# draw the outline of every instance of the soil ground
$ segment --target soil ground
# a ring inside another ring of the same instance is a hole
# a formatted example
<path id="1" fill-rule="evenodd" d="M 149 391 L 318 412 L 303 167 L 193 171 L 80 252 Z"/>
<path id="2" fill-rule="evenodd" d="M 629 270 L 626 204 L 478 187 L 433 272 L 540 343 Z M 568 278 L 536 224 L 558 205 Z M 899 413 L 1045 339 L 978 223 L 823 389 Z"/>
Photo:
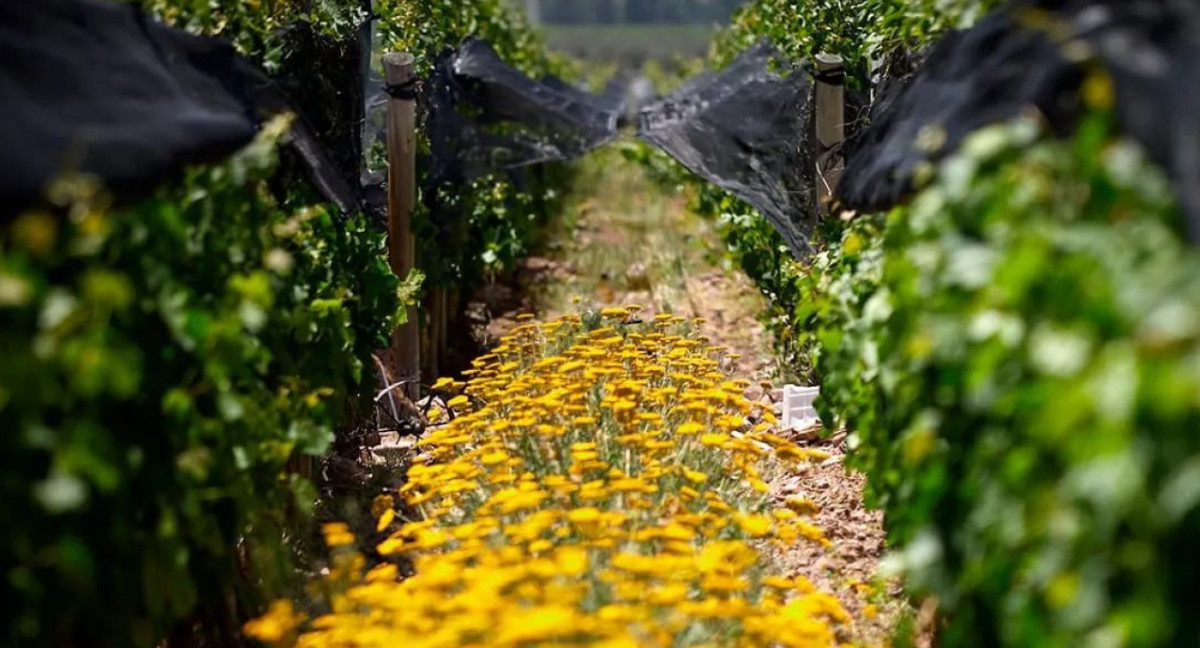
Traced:
<path id="1" fill-rule="evenodd" d="M 750 398 L 777 403 L 781 386 L 769 335 L 757 317 L 767 309 L 762 297 L 745 275 L 728 267 L 714 226 L 687 210 L 687 195 L 655 186 L 640 169 L 614 152 L 603 152 L 584 162 L 579 193 L 571 198 L 561 229 L 552 236 L 547 255 L 522 261 L 515 288 L 497 287 L 475 306 L 478 339 L 485 347 L 515 325 L 515 316 L 530 311 L 543 320 L 587 306 L 641 304 L 649 313 L 666 312 L 707 319 L 703 331 L 717 344 L 730 347 L 741 355 L 734 372 L 751 381 Z M 844 435 L 825 435 L 818 428 L 800 431 L 779 431 L 804 446 L 824 449 L 831 457 L 800 472 L 779 475 L 772 482 L 774 498 L 807 497 L 820 508 L 814 519 L 833 544 L 832 550 L 805 543 L 775 557 L 795 575 L 803 575 L 825 590 L 835 592 L 856 622 L 850 633 L 858 645 L 922 645 L 929 639 L 913 640 L 911 631 L 897 633 L 898 628 L 915 628 L 919 621 L 895 584 L 877 579 L 878 566 L 885 549 L 882 514 L 866 509 L 862 501 L 865 478 L 844 468 Z"/>

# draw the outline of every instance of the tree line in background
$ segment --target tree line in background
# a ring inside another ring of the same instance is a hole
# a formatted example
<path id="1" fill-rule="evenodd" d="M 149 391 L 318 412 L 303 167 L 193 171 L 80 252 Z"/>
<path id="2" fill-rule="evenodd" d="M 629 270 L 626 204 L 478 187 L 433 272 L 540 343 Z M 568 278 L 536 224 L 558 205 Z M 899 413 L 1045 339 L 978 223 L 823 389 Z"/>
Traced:
<path id="1" fill-rule="evenodd" d="M 743 4 L 745 0 L 512 0 L 524 5 L 527 12 L 535 21 L 556 24 L 641 24 L 664 23 L 668 24 L 727 23 L 736 8 Z"/>

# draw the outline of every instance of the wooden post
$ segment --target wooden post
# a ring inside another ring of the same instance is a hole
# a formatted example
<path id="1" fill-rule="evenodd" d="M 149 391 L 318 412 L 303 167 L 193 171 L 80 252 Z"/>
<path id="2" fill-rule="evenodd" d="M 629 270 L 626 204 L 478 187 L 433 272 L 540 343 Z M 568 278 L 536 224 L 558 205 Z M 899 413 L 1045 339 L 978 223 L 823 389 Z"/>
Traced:
<path id="1" fill-rule="evenodd" d="M 284 468 L 284 473 L 298 475 L 314 483 L 317 481 L 319 458 L 307 455 L 293 454 L 286 462 Z"/>
<path id="2" fill-rule="evenodd" d="M 459 287 L 455 286 L 447 290 L 445 296 L 444 322 L 442 347 L 442 362 L 445 367 L 451 367 L 453 358 L 451 354 L 451 346 L 457 344 L 462 341 L 456 337 L 452 342 L 450 338 L 450 330 L 460 331 L 464 326 L 461 320 L 462 313 L 460 309 L 461 299 L 461 292 Z"/>
<path id="3" fill-rule="evenodd" d="M 841 154 L 829 155 L 830 151 L 843 143 L 845 136 L 844 62 L 841 56 L 821 53 L 816 55 L 815 125 L 818 160 L 816 184 L 819 211 L 826 215 L 829 211 L 833 195 L 845 166 L 844 158 Z"/>
<path id="4" fill-rule="evenodd" d="M 434 315 L 438 323 L 437 331 L 438 335 L 435 346 L 438 362 L 439 370 L 446 371 L 449 363 L 447 358 L 448 332 L 448 312 L 449 308 L 448 299 L 448 292 L 444 289 L 439 289 L 438 310 Z M 438 378 L 442 377 L 440 373 Z"/>
<path id="5" fill-rule="evenodd" d="M 415 243 L 412 231 L 412 218 L 416 202 L 416 177 L 415 96 L 396 95 L 388 100 L 387 122 L 388 176 L 388 202 L 389 262 L 395 274 L 402 279 L 407 278 L 415 265 Z M 416 304 L 408 307 L 406 323 L 393 332 L 392 349 L 398 380 L 413 382 L 404 390 L 414 402 L 418 397 L 420 376 L 420 326 Z M 399 89 L 408 88 L 414 79 L 414 57 L 410 54 L 393 52 L 384 55 L 382 61 L 388 86 Z"/>
<path id="6" fill-rule="evenodd" d="M 443 324 L 440 318 L 441 308 L 441 303 L 444 297 L 444 290 L 440 288 L 432 288 L 427 294 L 425 301 L 425 320 L 423 329 L 424 335 L 422 346 L 423 375 L 427 383 L 434 383 L 441 375 L 440 367 L 441 359 L 439 353 L 439 338 L 441 334 L 440 328 Z"/>

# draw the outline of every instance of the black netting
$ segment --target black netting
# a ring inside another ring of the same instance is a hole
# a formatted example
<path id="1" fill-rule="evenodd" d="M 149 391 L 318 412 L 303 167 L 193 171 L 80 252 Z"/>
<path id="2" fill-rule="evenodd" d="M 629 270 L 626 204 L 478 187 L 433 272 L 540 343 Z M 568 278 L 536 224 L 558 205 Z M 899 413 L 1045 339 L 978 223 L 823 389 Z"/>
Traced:
<path id="1" fill-rule="evenodd" d="M 98 176 L 113 190 L 121 194 L 149 189 L 185 164 L 220 160 L 248 142 L 254 135 L 257 122 L 248 98 L 250 89 L 231 46 L 216 40 L 199 38 L 152 23 L 132 4 L 86 0 L 6 0 L 0 4 L 0 102 L 4 106 L 0 129 L 0 212 L 6 218 L 41 198 L 46 185 L 65 170 Z"/>
<path id="2" fill-rule="evenodd" d="M 301 21 L 283 31 L 284 56 L 274 78 L 269 78 L 220 40 L 193 36 L 154 22 L 134 4 L 97 0 L 11 0 L 0 4 L 0 95 L 6 107 L 0 130 L 5 145 L 0 155 L 0 204 L 6 217 L 40 200 L 48 183 L 66 171 L 96 175 L 118 198 L 140 196 L 189 164 L 219 161 L 247 143 L 268 117 L 287 111 L 300 117 L 288 141 L 302 168 L 322 195 L 347 212 L 361 208 L 365 195 L 380 194 L 379 165 L 364 177 L 364 159 L 381 159 L 380 151 L 363 150 L 380 144 L 387 99 L 379 79 L 366 76 L 372 43 L 369 23 L 346 40 L 332 40 Z M 503 62 L 488 44 L 469 39 L 458 49 L 442 56 L 420 95 L 432 154 L 424 166 L 431 184 L 452 183 L 547 162 L 576 158 L 615 137 L 624 102 L 624 88 L 614 83 L 602 95 L 592 95 L 555 78 L 532 80 Z"/>
<path id="3" fill-rule="evenodd" d="M 574 159 L 612 140 L 617 134 L 618 119 L 622 105 L 616 92 L 592 95 L 556 78 L 534 80 L 502 61 L 489 44 L 469 38 L 458 49 L 439 58 L 434 73 L 425 86 L 422 101 L 427 117 L 425 123 L 431 146 L 430 177 L 435 182 L 461 182 L 495 172 L 511 170 L 542 163 Z"/>
<path id="4" fill-rule="evenodd" d="M 7 218 L 40 201 L 49 182 L 64 173 L 84 173 L 99 178 L 118 199 L 144 194 L 188 165 L 219 161 L 249 142 L 265 119 L 285 111 L 320 117 L 328 132 L 319 137 L 302 118 L 288 140 L 317 189 L 346 212 L 357 208 L 357 198 L 341 169 L 358 150 L 343 150 L 340 161 L 332 144 L 347 123 L 355 126 L 354 115 L 336 116 L 299 107 L 280 86 L 235 53 L 233 48 L 221 40 L 194 36 L 154 22 L 134 4 L 101 0 L 8 0 L 0 4 L 0 101 L 5 107 L 0 125 L 0 218 Z M 324 105 L 313 96 L 311 105 Z"/>
<path id="5" fill-rule="evenodd" d="M 1200 90 L 1194 82 L 1200 69 L 1200 6 L 1192 0 L 1022 0 L 992 14 L 969 31 L 950 34 L 931 50 L 924 65 L 912 79 L 873 107 L 871 126 L 847 144 L 848 165 L 837 195 L 845 206 L 862 210 L 881 210 L 899 203 L 913 190 L 914 175 L 920 167 L 956 149 L 966 135 L 980 127 L 1013 118 L 1035 106 L 1056 132 L 1069 134 L 1083 110 L 1079 94 L 1085 71 L 1078 62 L 1081 43 L 1096 56 L 1114 80 L 1116 113 L 1122 129 L 1145 147 L 1151 157 L 1169 172 L 1196 234 L 1200 234 Z M 1064 27 L 1069 39 L 1050 39 L 1047 26 Z"/>
<path id="6" fill-rule="evenodd" d="M 323 33 L 311 23 L 302 21 L 289 26 L 282 35 L 283 55 L 280 67 L 271 77 L 299 112 L 334 166 L 338 177 L 349 180 L 358 177 L 363 157 L 361 132 L 365 115 L 365 74 L 369 65 L 372 46 L 371 20 L 364 20 L 357 31 L 343 38 L 335 38 Z M 358 0 L 365 16 L 370 9 L 370 0 Z"/>
<path id="7" fill-rule="evenodd" d="M 365 78 L 371 46 L 369 25 L 342 42 L 331 41 L 300 23 L 283 33 L 287 54 L 272 80 L 219 40 L 197 37 L 156 24 L 132 4 L 95 0 L 8 0 L 0 4 L 0 95 L 7 110 L 0 124 L 0 215 L 8 217 L 39 199 L 49 181 L 64 171 L 94 174 L 119 196 L 147 191 L 186 165 L 220 160 L 250 140 L 265 118 L 286 111 L 302 116 L 289 141 L 296 158 L 321 194 L 348 213 L 383 195 L 378 164 L 363 175 L 363 159 L 378 159 L 386 100 L 379 78 Z M 1200 235 L 1200 89 L 1192 81 L 1200 71 L 1200 6 L 1190 0 L 1018 0 L 966 32 L 952 33 L 933 48 L 915 75 L 905 75 L 913 60 L 892 61 L 865 129 L 859 128 L 863 97 L 847 96 L 847 166 L 837 195 L 844 205 L 858 210 L 885 210 L 911 194 L 916 171 L 956 148 L 970 132 L 1036 107 L 1056 131 L 1069 133 L 1081 114 L 1080 88 L 1084 75 L 1075 46 L 1050 37 L 1046 25 L 1062 25 L 1073 41 L 1086 44 L 1114 79 L 1118 123 L 1173 177 L 1185 211 Z M 769 67 L 774 52 L 764 44 L 745 53 L 724 71 L 704 74 L 637 113 L 638 136 L 668 152 L 690 170 L 761 210 L 798 256 L 804 252 L 815 221 L 814 180 L 820 161 L 812 136 L 811 81 L 803 70 L 781 76 Z M 533 80 L 507 64 L 486 43 L 471 39 L 439 58 L 418 94 L 430 150 L 422 165 L 427 190 L 500 172 L 519 180 L 520 169 L 575 158 L 615 138 L 631 106 L 630 82 L 618 79 L 597 96 L 555 78 Z"/>
<path id="8" fill-rule="evenodd" d="M 440 201 L 441 189 L 493 174 L 503 175 L 520 187 L 525 185 L 527 170 L 540 164 L 575 159 L 614 139 L 618 135 L 620 118 L 625 107 L 625 86 L 616 79 L 600 94 L 590 94 L 558 78 L 533 79 L 503 61 L 489 44 L 469 37 L 456 49 L 446 51 L 435 60 L 432 73 L 419 84 L 420 127 L 428 140 L 429 149 L 420 159 L 422 195 L 439 228 L 450 228 L 458 219 L 457 209 Z M 382 77 L 376 69 L 367 80 L 364 143 L 367 157 L 362 176 L 368 203 L 378 212 L 386 201 L 384 153 L 387 103 L 389 99 Z"/>
<path id="9" fill-rule="evenodd" d="M 791 249 L 797 255 L 806 249 L 814 224 L 813 180 L 816 157 L 808 134 L 810 79 L 801 71 L 783 77 L 769 69 L 775 51 L 764 44 L 745 52 L 723 72 L 702 74 L 662 100 L 639 111 L 639 136 L 668 153 L 692 172 L 717 185 L 760 210 L 784 238 Z"/>

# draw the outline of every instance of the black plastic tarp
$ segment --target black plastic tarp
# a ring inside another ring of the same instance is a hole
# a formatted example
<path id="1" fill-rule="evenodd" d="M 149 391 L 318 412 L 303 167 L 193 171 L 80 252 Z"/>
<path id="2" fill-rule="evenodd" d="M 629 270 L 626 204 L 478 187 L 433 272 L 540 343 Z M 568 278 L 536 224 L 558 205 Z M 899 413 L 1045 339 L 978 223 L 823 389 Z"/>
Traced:
<path id="1" fill-rule="evenodd" d="M 726 190 L 761 211 L 782 236 L 797 257 L 808 249 L 808 238 L 815 224 L 813 177 L 817 157 L 808 138 L 810 82 L 807 72 L 797 71 L 783 77 L 769 68 L 776 51 L 764 44 L 747 51 L 721 72 L 701 74 L 661 101 L 643 108 L 638 115 L 638 136 L 668 153 L 692 172 Z"/>
<path id="2" fill-rule="evenodd" d="M 991 14 L 970 30 L 949 34 L 928 53 L 925 64 L 902 89 L 878 102 L 872 111 L 871 125 L 846 146 L 848 162 L 837 196 L 847 208 L 877 211 L 895 206 L 913 191 L 916 169 L 955 150 L 966 135 L 982 126 L 1009 120 L 1034 107 L 1060 135 L 1070 133 L 1084 109 L 1079 95 L 1085 74 L 1081 60 L 1095 59 L 1113 79 L 1115 110 L 1120 127 L 1170 174 L 1195 235 L 1200 235 L 1200 4 L 1192 0 L 1021 0 Z"/>

